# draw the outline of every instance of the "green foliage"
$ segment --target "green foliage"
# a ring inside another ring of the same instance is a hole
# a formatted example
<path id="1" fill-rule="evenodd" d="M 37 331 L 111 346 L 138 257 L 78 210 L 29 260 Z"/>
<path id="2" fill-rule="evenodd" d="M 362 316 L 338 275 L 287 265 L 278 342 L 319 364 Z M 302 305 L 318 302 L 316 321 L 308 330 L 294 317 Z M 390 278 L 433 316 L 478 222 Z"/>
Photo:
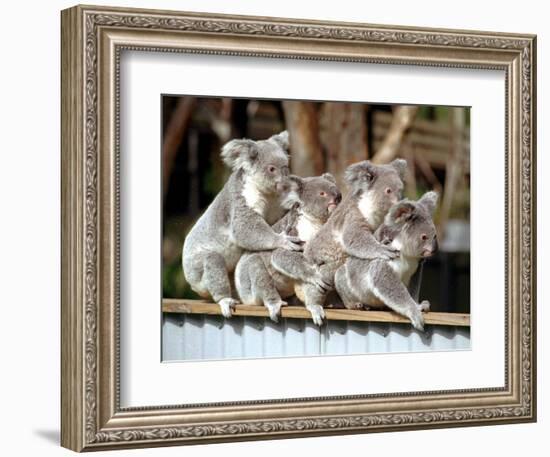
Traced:
<path id="1" fill-rule="evenodd" d="M 181 256 L 182 247 L 186 236 L 195 221 L 191 218 L 173 217 L 164 221 L 163 228 L 164 233 L 162 251 L 163 256 L 162 281 L 163 298 L 185 298 L 194 299 L 198 297 L 191 289 L 184 277 L 183 272 Z"/>
<path id="2" fill-rule="evenodd" d="M 427 120 L 431 119 L 431 114 L 432 112 L 431 107 L 427 106 L 420 106 L 417 113 L 417 118 L 420 119 Z"/>
<path id="3" fill-rule="evenodd" d="M 197 294 L 191 290 L 189 285 L 184 278 L 181 262 L 178 261 L 164 266 L 162 271 L 163 297 L 166 298 L 181 298 L 194 299 L 199 298 Z"/>
<path id="4" fill-rule="evenodd" d="M 438 106 L 433 107 L 431 106 L 421 106 L 418 110 L 416 117 L 423 120 L 435 120 L 441 122 L 445 122 L 449 121 L 450 113 L 450 107 Z M 468 107 L 464 107 L 465 125 L 470 126 L 470 114 L 471 109 Z"/>
<path id="5" fill-rule="evenodd" d="M 450 115 L 449 108 L 447 107 L 436 106 L 434 109 L 435 115 L 435 119 L 438 121 L 448 121 Z"/>
<path id="6" fill-rule="evenodd" d="M 223 187 L 227 178 L 227 171 L 220 159 L 218 149 L 216 149 L 211 153 L 210 160 L 211 165 L 204 174 L 203 187 L 204 192 L 212 201 L 215 197 Z"/>
<path id="7" fill-rule="evenodd" d="M 223 186 L 223 180 L 222 178 L 214 167 L 210 168 L 204 173 L 203 188 L 204 193 L 212 200 L 219 192 Z"/>

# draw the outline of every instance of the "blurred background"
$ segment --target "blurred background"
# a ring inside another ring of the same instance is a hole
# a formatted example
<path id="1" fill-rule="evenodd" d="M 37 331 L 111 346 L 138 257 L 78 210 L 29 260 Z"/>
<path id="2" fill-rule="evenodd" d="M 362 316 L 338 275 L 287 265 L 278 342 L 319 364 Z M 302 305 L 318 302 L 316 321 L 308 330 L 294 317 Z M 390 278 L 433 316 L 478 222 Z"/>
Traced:
<path id="1" fill-rule="evenodd" d="M 441 199 L 435 218 L 439 239 L 440 252 L 425 263 L 420 298 L 430 300 L 433 311 L 470 313 L 470 182 L 469 149 L 470 109 L 461 107 L 382 105 L 355 103 L 294 101 L 176 96 L 162 96 L 163 222 L 163 298 L 198 298 L 185 281 L 181 264 L 181 250 L 186 234 L 223 186 L 229 174 L 219 157 L 221 146 L 232 138 L 264 139 L 285 129 L 290 131 L 291 172 L 301 176 L 315 176 L 327 171 L 335 176 L 342 191 L 347 192 L 342 177 L 346 166 L 367 158 L 376 163 L 387 163 L 398 157 L 407 159 L 409 172 L 406 178 L 405 197 L 416 199 L 428 190 L 440 191 Z"/>

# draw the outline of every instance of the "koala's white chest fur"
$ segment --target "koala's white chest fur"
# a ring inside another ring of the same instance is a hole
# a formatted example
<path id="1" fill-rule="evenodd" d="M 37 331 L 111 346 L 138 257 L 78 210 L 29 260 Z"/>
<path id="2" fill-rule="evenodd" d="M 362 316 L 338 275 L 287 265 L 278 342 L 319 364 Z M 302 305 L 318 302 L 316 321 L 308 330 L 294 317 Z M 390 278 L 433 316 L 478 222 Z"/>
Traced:
<path id="1" fill-rule="evenodd" d="M 406 286 L 408 286 L 411 278 L 417 270 L 418 264 L 418 259 L 402 256 L 398 258 L 390 261 L 389 264 L 397 275 Z"/>
<path id="2" fill-rule="evenodd" d="M 247 178 L 244 183 L 242 191 L 242 195 L 244 198 L 247 205 L 261 216 L 270 224 L 276 222 L 282 215 L 282 210 L 279 203 L 279 197 L 276 195 L 268 195 L 260 191 L 257 185 L 249 178 Z"/>
<path id="3" fill-rule="evenodd" d="M 298 233 L 298 238 L 305 242 L 309 241 L 315 236 L 322 226 L 322 223 L 313 218 L 310 217 L 305 214 L 300 214 L 297 221 L 296 229 Z"/>
<path id="4" fill-rule="evenodd" d="M 251 180 L 247 178 L 243 186 L 242 195 L 245 200 L 247 205 L 259 214 L 264 216 L 268 205 L 268 202 L 266 196 L 260 192 L 256 184 Z"/>
<path id="5" fill-rule="evenodd" d="M 361 213 L 368 223 L 373 230 L 383 221 L 384 214 L 381 208 L 378 209 L 372 196 L 367 192 L 362 195 L 359 200 L 358 204 L 358 208 Z"/>
<path id="6" fill-rule="evenodd" d="M 402 254 L 397 258 L 389 261 L 389 265 L 404 284 L 406 286 L 408 286 L 411 278 L 414 274 L 418 268 L 419 258 L 405 256 Z M 399 250 L 401 249 L 401 245 L 396 239 L 392 243 L 392 247 Z"/>

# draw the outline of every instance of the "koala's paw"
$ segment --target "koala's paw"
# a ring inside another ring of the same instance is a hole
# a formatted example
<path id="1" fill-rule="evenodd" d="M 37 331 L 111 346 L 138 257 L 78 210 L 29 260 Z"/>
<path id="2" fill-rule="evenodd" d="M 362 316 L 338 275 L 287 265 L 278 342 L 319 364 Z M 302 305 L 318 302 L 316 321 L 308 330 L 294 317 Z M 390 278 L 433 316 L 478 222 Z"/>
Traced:
<path id="1" fill-rule="evenodd" d="M 347 309 L 359 310 L 363 310 L 365 309 L 365 305 L 362 304 L 364 303 L 358 302 L 353 302 L 349 304 L 349 308 Z"/>
<path id="2" fill-rule="evenodd" d="M 278 301 L 280 302 L 272 303 L 265 303 L 265 305 L 269 312 L 270 319 L 275 322 L 278 323 L 282 305 L 287 307 L 288 303 L 284 301 Z"/>
<path id="3" fill-rule="evenodd" d="M 312 316 L 313 321 L 316 325 L 321 326 L 325 317 L 325 313 L 323 307 L 319 305 L 310 305 L 310 306 L 306 308 L 308 309 Z"/>
<path id="4" fill-rule="evenodd" d="M 317 271 L 317 272 L 313 277 L 311 281 L 311 284 L 315 286 L 322 293 L 326 293 L 331 290 L 333 289 L 333 282 L 319 271 Z"/>
<path id="5" fill-rule="evenodd" d="M 294 236 L 286 235 L 282 235 L 282 248 L 285 249 L 292 251 L 303 251 L 303 241 L 299 238 Z"/>
<path id="6" fill-rule="evenodd" d="M 232 298 L 222 298 L 218 303 L 221 309 L 221 311 L 224 317 L 229 318 L 232 316 L 232 312 L 235 307 L 239 302 L 236 300 Z"/>
<path id="7" fill-rule="evenodd" d="M 429 312 L 430 310 L 431 305 L 429 301 L 428 300 L 424 300 L 419 304 L 417 305 L 419 310 L 422 312 Z"/>
<path id="8" fill-rule="evenodd" d="M 418 309 L 414 311 L 410 317 L 411 322 L 414 328 L 422 332 L 424 331 L 424 318 L 420 310 L 419 311 Z"/>
<path id="9" fill-rule="evenodd" d="M 399 250 L 392 247 L 386 246 L 384 246 L 384 251 L 383 249 L 382 257 L 387 260 L 392 260 L 400 256 L 400 252 Z"/>

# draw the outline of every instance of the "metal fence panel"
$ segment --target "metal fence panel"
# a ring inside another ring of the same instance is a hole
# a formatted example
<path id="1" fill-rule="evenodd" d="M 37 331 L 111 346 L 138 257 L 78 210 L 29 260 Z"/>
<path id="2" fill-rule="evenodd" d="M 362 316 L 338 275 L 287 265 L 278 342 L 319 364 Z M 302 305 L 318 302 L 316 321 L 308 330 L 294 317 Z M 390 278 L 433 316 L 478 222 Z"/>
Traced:
<path id="1" fill-rule="evenodd" d="M 277 324 L 265 317 L 246 317 L 234 316 L 230 319 L 225 319 L 220 316 L 183 314 L 165 314 L 162 331 L 162 361 L 205 360 L 214 360 L 244 358 L 358 354 L 373 353 L 460 350 L 470 349 L 470 327 L 439 326 L 429 325 L 424 333 L 418 332 L 411 325 L 385 323 L 342 321 L 329 321 L 319 329 L 311 320 L 293 319 L 282 319 Z"/>

